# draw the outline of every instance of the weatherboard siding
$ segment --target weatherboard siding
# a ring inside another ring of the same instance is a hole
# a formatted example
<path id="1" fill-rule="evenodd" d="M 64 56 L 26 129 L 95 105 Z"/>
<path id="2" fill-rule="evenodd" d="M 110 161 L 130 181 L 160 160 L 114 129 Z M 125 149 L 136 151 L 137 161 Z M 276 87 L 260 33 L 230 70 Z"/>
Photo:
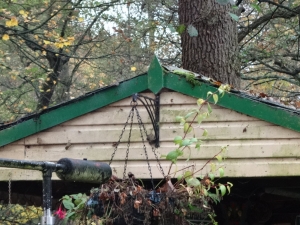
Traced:
<path id="1" fill-rule="evenodd" d="M 300 176 L 300 133 L 275 125 L 217 106 L 212 105 L 213 114 L 200 126 L 208 130 L 209 134 L 207 139 L 203 144 L 200 151 L 192 149 L 190 159 L 187 163 L 185 159 L 178 161 L 177 166 L 172 166 L 172 173 L 193 164 L 199 169 L 212 157 L 219 152 L 222 146 L 229 145 L 226 159 L 221 166 L 225 167 L 225 175 L 235 177 L 272 176 Z M 55 161 L 65 157 L 80 159 L 96 160 L 108 162 L 114 149 L 113 143 L 117 142 L 129 114 L 131 98 L 117 102 L 87 114 L 25 138 L 0 148 L 1 158 L 8 158 L 43 161 Z M 160 102 L 160 148 L 155 150 L 158 156 L 165 154 L 177 148 L 172 141 L 176 135 L 182 135 L 182 129 L 175 121 L 176 115 L 185 115 L 189 109 L 196 108 L 196 99 L 176 92 L 162 92 Z M 127 171 L 134 173 L 138 178 L 149 178 L 149 173 L 136 119 L 134 119 Z M 7 180 L 11 171 L 13 180 L 42 180 L 41 172 L 15 169 L 6 169 L 0 168 L 0 180 Z M 126 129 L 112 164 L 114 174 L 121 177 L 123 173 L 125 153 L 127 148 L 128 132 Z M 152 173 L 155 178 L 162 178 L 150 145 L 146 143 L 147 150 L 152 168 Z M 140 102 L 138 109 L 145 124 L 148 134 L 153 133 L 149 117 L 145 109 Z M 169 170 L 170 162 L 161 160 L 161 164 L 166 172 Z M 200 137 L 203 131 L 199 128 L 195 128 L 195 135 Z M 209 172 L 209 166 L 199 173 L 203 174 Z M 54 173 L 53 179 L 57 179 Z M 190 155 L 187 151 L 186 156 Z"/>

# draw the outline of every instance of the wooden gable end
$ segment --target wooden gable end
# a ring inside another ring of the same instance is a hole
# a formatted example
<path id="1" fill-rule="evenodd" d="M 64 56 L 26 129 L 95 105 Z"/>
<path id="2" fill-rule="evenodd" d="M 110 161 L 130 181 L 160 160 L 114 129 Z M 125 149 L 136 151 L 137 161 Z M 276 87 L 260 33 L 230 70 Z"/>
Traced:
<path id="1" fill-rule="evenodd" d="M 172 176 L 178 170 L 193 164 L 199 169 L 218 152 L 222 146 L 229 145 L 226 159 L 223 164 L 226 176 L 234 177 L 279 176 L 300 176 L 300 166 L 298 159 L 300 155 L 299 149 L 300 145 L 300 133 L 222 107 L 213 105 L 212 115 L 199 127 L 196 126 L 195 133 L 197 137 L 201 137 L 204 127 L 210 133 L 199 151 L 192 149 L 190 159 L 187 163 L 185 157 L 178 161 L 177 166 L 172 167 Z M 81 116 L 12 143 L 0 148 L 0 157 L 19 159 L 43 161 L 57 161 L 61 158 L 67 157 L 79 159 L 86 158 L 90 160 L 109 162 L 115 148 L 114 146 L 120 136 L 131 109 L 131 98 L 127 98 Z M 166 155 L 171 151 L 176 149 L 173 140 L 175 136 L 182 135 L 182 128 L 175 121 L 176 115 L 185 115 L 189 110 L 197 107 L 195 98 L 175 92 L 165 90 L 160 96 L 160 147 L 154 150 L 158 157 L 162 154 Z M 133 172 L 137 178 L 149 178 L 149 173 L 139 129 L 136 118 L 133 122 L 128 160 L 127 172 Z M 128 144 L 129 126 L 128 124 L 111 165 L 116 176 L 123 177 L 124 161 Z M 13 180 L 42 180 L 41 172 L 24 170 L 0 168 L 0 180 L 7 180 L 11 171 Z M 159 170 L 151 147 L 145 139 L 145 144 L 150 161 L 153 178 L 163 178 Z M 138 109 L 147 130 L 148 134 L 153 134 L 153 128 L 145 108 L 140 103 Z M 166 174 L 171 162 L 160 159 L 160 162 Z M 199 175 L 209 172 L 209 168 L 205 168 Z M 152 93 L 147 95 L 151 97 L 155 97 Z M 186 158 L 190 152 L 186 152 Z M 54 175 L 53 180 L 58 178 Z"/>

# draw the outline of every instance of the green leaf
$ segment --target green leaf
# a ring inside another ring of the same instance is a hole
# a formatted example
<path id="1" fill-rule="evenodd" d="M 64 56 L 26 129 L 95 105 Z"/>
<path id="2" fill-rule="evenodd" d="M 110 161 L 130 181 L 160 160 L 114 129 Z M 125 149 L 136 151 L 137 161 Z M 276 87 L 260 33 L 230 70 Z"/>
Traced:
<path id="1" fill-rule="evenodd" d="M 189 203 L 189 205 L 188 205 L 190 210 L 192 211 L 190 212 L 203 213 L 203 211 L 202 207 L 200 208 L 201 207 L 196 207 L 192 205 Z"/>
<path id="2" fill-rule="evenodd" d="M 214 180 L 215 176 L 213 173 L 211 173 L 208 175 L 212 182 Z"/>
<path id="3" fill-rule="evenodd" d="M 207 114 L 205 113 L 201 113 L 203 114 L 199 114 L 197 117 L 197 121 L 199 125 L 205 118 L 206 120 Z"/>
<path id="4" fill-rule="evenodd" d="M 82 199 L 76 199 L 74 202 L 77 207 L 81 202 L 82 204 Z"/>
<path id="5" fill-rule="evenodd" d="M 207 102 L 208 113 L 211 114 L 212 113 L 212 109 L 209 103 Z"/>
<path id="6" fill-rule="evenodd" d="M 208 134 L 208 132 L 205 128 L 204 131 L 202 135 L 203 136 L 207 136 Z"/>
<path id="7" fill-rule="evenodd" d="M 226 193 L 226 187 L 224 185 L 220 185 L 219 188 L 220 191 L 222 196 L 224 196 Z"/>
<path id="8" fill-rule="evenodd" d="M 181 144 L 181 146 L 187 146 L 191 144 L 189 139 L 184 139 Z"/>
<path id="9" fill-rule="evenodd" d="M 192 25 L 191 24 L 189 25 L 188 26 L 187 30 L 189 34 L 191 37 L 195 37 L 198 36 L 198 32 L 196 28 Z"/>
<path id="10" fill-rule="evenodd" d="M 74 215 L 76 213 L 74 212 L 70 212 L 69 214 L 68 212 L 65 218 L 66 219 L 67 219 Z"/>
<path id="11" fill-rule="evenodd" d="M 62 202 L 65 208 L 69 210 L 70 210 L 74 208 L 74 204 L 69 200 L 65 200 L 65 198 Z"/>
<path id="12" fill-rule="evenodd" d="M 178 156 L 182 156 L 183 155 L 183 151 L 181 149 L 177 149 L 175 150 L 178 154 Z"/>
<path id="13" fill-rule="evenodd" d="M 188 186 L 192 186 L 195 187 L 200 186 L 201 183 L 200 182 L 197 178 L 192 178 L 194 177 L 191 178 L 187 180 L 187 184 Z"/>
<path id="14" fill-rule="evenodd" d="M 210 90 L 208 93 L 207 91 L 207 97 L 211 96 L 209 95 L 213 95 L 213 94 Z"/>
<path id="15" fill-rule="evenodd" d="M 215 105 L 218 101 L 218 95 L 217 94 L 213 94 L 213 98 Z"/>
<path id="16" fill-rule="evenodd" d="M 202 142 L 202 141 L 201 140 L 197 142 L 195 146 L 195 147 L 199 152 Z"/>
<path id="17" fill-rule="evenodd" d="M 196 138 L 191 138 L 190 141 L 191 144 L 197 142 L 199 140 Z"/>
<path id="18" fill-rule="evenodd" d="M 178 174 L 177 180 L 180 180 L 184 177 L 183 176 L 181 173 L 179 176 Z"/>
<path id="19" fill-rule="evenodd" d="M 210 165 L 211 167 L 211 171 L 214 172 L 216 171 L 216 167 L 215 163 L 211 163 Z"/>
<path id="20" fill-rule="evenodd" d="M 71 199 L 70 196 L 67 195 L 63 196 L 62 200 L 63 199 L 67 200 Z"/>
<path id="21" fill-rule="evenodd" d="M 197 104 L 200 108 L 201 105 L 205 103 L 205 100 L 200 98 L 197 100 Z"/>
<path id="22" fill-rule="evenodd" d="M 177 151 L 175 150 L 176 151 L 172 151 L 167 154 L 166 159 L 171 161 L 175 163 L 179 155 Z"/>
<path id="23" fill-rule="evenodd" d="M 208 196 L 208 191 L 204 188 L 203 187 L 203 192 L 204 196 Z"/>
<path id="24" fill-rule="evenodd" d="M 230 188 L 231 190 L 230 186 L 227 185 L 226 187 L 228 191 L 229 195 L 230 193 Z"/>
<path id="25" fill-rule="evenodd" d="M 220 203 L 220 199 L 218 195 L 218 194 L 216 194 L 208 192 L 208 195 L 214 202 L 216 205 L 219 201 Z M 218 190 L 217 188 L 216 190 Z M 216 192 L 218 193 L 218 191 Z"/>
<path id="26" fill-rule="evenodd" d="M 180 122 L 180 125 L 184 125 L 186 122 L 184 118 L 182 118 Z"/>
<path id="27" fill-rule="evenodd" d="M 238 22 L 239 21 L 239 17 L 235 14 L 229 12 L 229 14 L 233 20 L 237 21 Z"/>
<path id="28" fill-rule="evenodd" d="M 261 9 L 259 5 L 254 3 L 249 4 L 251 5 L 251 7 L 255 9 L 259 12 L 261 12 Z"/>
<path id="29" fill-rule="evenodd" d="M 177 121 L 175 122 L 179 122 L 184 118 L 182 116 L 176 116 L 175 120 Z"/>
<path id="30" fill-rule="evenodd" d="M 228 4 L 230 1 L 231 0 L 216 0 L 219 4 L 224 5 Z"/>
<path id="31" fill-rule="evenodd" d="M 189 123 L 185 123 L 184 126 L 184 133 L 188 133 L 192 131 L 192 128 Z"/>
<path id="32" fill-rule="evenodd" d="M 181 24 L 176 28 L 176 30 L 180 35 L 185 31 L 186 27 L 185 25 Z"/>
<path id="33" fill-rule="evenodd" d="M 219 168 L 219 173 L 220 177 L 223 177 L 224 175 L 224 169 L 223 168 Z"/>
<path id="34" fill-rule="evenodd" d="M 218 89 L 219 94 L 223 94 L 224 92 L 224 91 L 220 86 Z"/>
<path id="35" fill-rule="evenodd" d="M 221 155 L 217 155 L 216 157 L 219 162 L 222 162 L 222 156 Z"/>
<path id="36" fill-rule="evenodd" d="M 231 187 L 233 186 L 233 184 L 229 182 L 227 182 L 227 185 Z"/>
<path id="37" fill-rule="evenodd" d="M 184 118 L 186 119 L 190 117 L 192 115 L 196 113 L 196 111 L 192 111 L 190 112 L 187 114 L 186 114 Z"/>
<path id="38" fill-rule="evenodd" d="M 187 163 L 190 159 L 191 155 L 191 150 L 190 146 L 187 146 L 189 150 L 189 154 L 186 160 Z M 181 152 L 183 156 L 183 151 L 181 151 Z"/>
<path id="39" fill-rule="evenodd" d="M 184 174 L 184 178 L 186 181 L 187 183 L 187 180 L 191 178 L 193 174 L 191 171 L 186 171 Z"/>
<path id="40" fill-rule="evenodd" d="M 177 136 L 175 137 L 173 142 L 176 144 L 179 144 L 180 145 L 182 141 L 182 136 Z"/>

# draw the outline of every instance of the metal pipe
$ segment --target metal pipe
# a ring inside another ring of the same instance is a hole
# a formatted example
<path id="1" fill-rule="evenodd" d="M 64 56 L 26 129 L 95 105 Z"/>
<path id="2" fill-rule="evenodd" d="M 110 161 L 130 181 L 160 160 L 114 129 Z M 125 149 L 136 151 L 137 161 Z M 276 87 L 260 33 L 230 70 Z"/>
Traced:
<path id="1" fill-rule="evenodd" d="M 56 173 L 58 177 L 62 180 L 71 181 L 84 182 L 102 184 L 109 180 L 112 175 L 112 171 L 110 166 L 106 163 L 101 162 L 97 162 L 86 160 L 82 160 L 66 158 L 63 158 L 58 161 L 58 164 L 64 165 L 65 169 L 62 171 L 57 171 Z"/>
<path id="2" fill-rule="evenodd" d="M 36 161 L 21 160 L 9 159 L 0 158 L 0 167 L 15 168 L 23 169 L 36 170 L 43 171 L 51 168 L 52 172 L 61 172 L 65 170 L 65 165 L 53 163 L 52 162 Z"/>
<path id="3" fill-rule="evenodd" d="M 43 173 L 43 209 L 44 213 L 42 218 L 41 221 L 42 225 L 54 225 L 55 223 L 55 218 L 52 214 L 51 210 L 52 206 L 52 181 L 51 183 L 52 172 L 53 172 L 51 168 L 44 170 Z"/>

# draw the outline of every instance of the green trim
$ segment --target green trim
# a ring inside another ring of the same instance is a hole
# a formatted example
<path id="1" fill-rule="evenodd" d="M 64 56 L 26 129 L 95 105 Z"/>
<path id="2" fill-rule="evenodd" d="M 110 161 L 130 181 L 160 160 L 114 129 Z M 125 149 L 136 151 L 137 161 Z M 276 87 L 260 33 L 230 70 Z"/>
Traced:
<path id="1" fill-rule="evenodd" d="M 63 106 L 48 112 L 49 113 L 41 114 L 39 117 L 25 121 L 16 125 L 0 131 L 0 147 L 28 136 L 52 127 L 92 111 L 130 96 L 135 93 L 141 92 L 147 90 L 147 75 L 145 74 L 134 78 L 130 80 L 121 83 L 117 86 L 111 87 L 103 90 L 97 93 L 92 94 L 80 99 L 76 102 Z"/>
<path id="2" fill-rule="evenodd" d="M 256 118 L 294 130 L 300 133 L 300 116 L 294 113 L 260 102 L 255 101 L 236 95 L 232 93 L 226 93 L 223 97 L 219 99 L 218 105 Z M 165 75 L 165 87 L 172 90 L 197 98 L 206 98 L 208 92 L 215 92 L 217 89 L 214 87 L 204 83 L 200 86 L 194 86 L 184 79 L 175 74 L 169 73 Z"/>
<path id="3" fill-rule="evenodd" d="M 202 82 L 196 83 L 186 77 L 170 73 L 164 74 L 163 70 L 159 63 L 155 57 L 150 66 L 148 73 L 123 82 L 116 86 L 110 87 L 84 97 L 75 102 L 62 106 L 40 115 L 36 118 L 25 121 L 6 129 L 0 131 L 0 147 L 52 127 L 110 104 L 120 100 L 126 98 L 135 93 L 141 92 L 149 89 L 156 94 L 163 88 L 167 88 L 180 93 L 197 98 L 206 98 L 208 91 L 215 92 L 216 88 Z M 227 93 L 219 100 L 218 105 L 250 116 L 300 132 L 300 116 L 289 111 L 239 96 L 232 93 Z"/>
<path id="4" fill-rule="evenodd" d="M 149 67 L 148 74 L 148 88 L 155 94 L 157 94 L 164 86 L 163 69 L 160 64 L 156 56 L 155 56 Z"/>

